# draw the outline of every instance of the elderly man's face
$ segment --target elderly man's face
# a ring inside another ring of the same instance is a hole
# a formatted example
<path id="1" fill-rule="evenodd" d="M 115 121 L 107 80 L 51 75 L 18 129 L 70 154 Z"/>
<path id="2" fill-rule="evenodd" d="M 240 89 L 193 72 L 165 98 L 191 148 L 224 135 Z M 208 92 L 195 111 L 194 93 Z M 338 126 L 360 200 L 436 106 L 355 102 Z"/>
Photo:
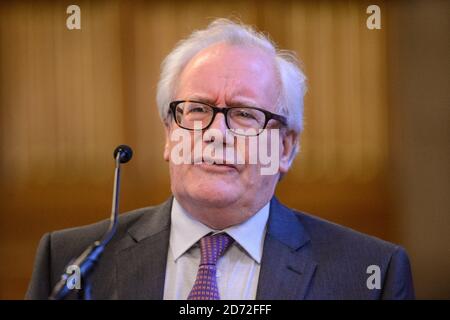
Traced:
<path id="1" fill-rule="evenodd" d="M 277 100 L 279 96 L 279 78 L 275 70 L 273 58 L 266 53 L 256 48 L 233 46 L 221 43 L 212 46 L 200 52 L 190 61 L 181 74 L 176 93 L 176 100 L 201 100 L 222 108 L 227 106 L 244 105 L 258 106 L 274 113 L 279 113 L 277 109 Z M 222 208 L 225 212 L 227 208 L 236 207 L 242 208 L 241 216 L 229 217 L 230 224 L 238 223 L 245 220 L 252 213 L 258 210 L 271 198 L 278 180 L 278 173 L 273 175 L 262 175 L 259 164 L 243 164 L 231 166 L 204 164 L 175 164 L 170 160 L 171 189 L 173 193 L 186 209 L 194 211 L 196 207 L 211 208 Z M 286 172 L 288 168 L 288 156 L 292 149 L 293 139 L 284 137 L 280 134 L 280 172 Z M 169 162 L 172 149 L 176 143 L 170 140 L 170 134 L 176 129 L 180 129 L 173 120 L 167 129 L 167 138 L 164 158 Z M 224 136 L 227 129 L 223 113 L 219 113 L 209 128 L 220 130 Z M 210 226 L 225 227 L 227 223 L 209 221 Z M 200 142 L 205 147 L 212 142 L 208 139 L 203 138 Z M 269 125 L 277 125 L 276 121 L 272 120 Z M 224 142 L 224 149 L 231 146 Z M 235 153 L 241 152 L 235 145 Z M 228 218 L 226 214 L 218 220 Z M 248 159 L 248 153 L 243 155 Z"/>

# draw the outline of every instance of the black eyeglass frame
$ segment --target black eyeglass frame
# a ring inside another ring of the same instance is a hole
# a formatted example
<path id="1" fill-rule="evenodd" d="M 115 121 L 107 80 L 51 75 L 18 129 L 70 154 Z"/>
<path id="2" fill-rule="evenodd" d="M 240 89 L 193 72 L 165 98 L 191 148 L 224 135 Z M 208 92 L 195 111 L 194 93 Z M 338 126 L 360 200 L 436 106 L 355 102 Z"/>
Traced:
<path id="1" fill-rule="evenodd" d="M 176 108 L 179 104 L 187 102 L 192 102 L 201 104 L 210 107 L 213 111 L 213 115 L 210 122 L 206 127 L 202 128 L 202 130 L 208 129 L 214 121 L 217 114 L 221 112 L 224 116 L 226 125 L 229 130 L 236 130 L 231 128 L 230 128 L 227 115 L 230 110 L 234 109 L 245 108 L 257 110 L 262 112 L 265 116 L 265 121 L 264 126 L 258 130 L 262 130 L 266 129 L 267 125 L 270 120 L 276 120 L 282 124 L 283 126 L 287 126 L 287 121 L 286 117 L 271 112 L 261 108 L 255 107 L 245 106 L 233 107 L 219 108 L 211 104 L 202 101 L 190 100 L 177 100 L 170 102 L 169 107 L 173 117 L 177 125 L 182 128 L 188 130 L 196 130 L 192 128 L 187 128 L 183 126 L 177 121 L 176 112 Z M 259 132 L 257 135 L 261 134 Z"/>

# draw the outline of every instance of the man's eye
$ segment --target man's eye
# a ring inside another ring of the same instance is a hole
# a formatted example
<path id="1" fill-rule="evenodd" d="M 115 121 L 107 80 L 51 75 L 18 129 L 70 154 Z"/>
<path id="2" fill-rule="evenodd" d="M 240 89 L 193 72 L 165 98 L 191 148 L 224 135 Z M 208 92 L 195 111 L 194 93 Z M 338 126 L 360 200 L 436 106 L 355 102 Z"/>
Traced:
<path id="1" fill-rule="evenodd" d="M 192 112 L 205 112 L 205 109 L 201 107 L 197 107 L 190 110 Z"/>
<path id="2" fill-rule="evenodd" d="M 190 113 L 203 113 L 207 112 L 205 107 L 199 106 L 193 106 L 189 107 L 187 112 Z"/>
<path id="3" fill-rule="evenodd" d="M 255 119 L 254 115 L 244 110 L 241 110 L 237 112 L 236 115 L 242 118 L 251 119 Z"/>

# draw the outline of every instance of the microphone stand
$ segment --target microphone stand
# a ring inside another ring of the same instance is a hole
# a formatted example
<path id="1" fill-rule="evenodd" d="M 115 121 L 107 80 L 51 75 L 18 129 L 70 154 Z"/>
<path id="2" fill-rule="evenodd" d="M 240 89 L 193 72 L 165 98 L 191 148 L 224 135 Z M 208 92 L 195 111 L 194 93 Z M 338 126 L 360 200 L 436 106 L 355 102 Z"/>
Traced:
<path id="1" fill-rule="evenodd" d="M 71 261 L 68 266 L 75 266 L 79 268 L 80 282 L 82 287 L 78 292 L 78 297 L 85 300 L 92 300 L 92 288 L 89 277 L 100 258 L 106 246 L 113 237 L 116 231 L 117 227 L 119 199 L 120 185 L 120 164 L 127 162 L 131 159 L 132 153 L 131 149 L 127 146 L 122 145 L 117 147 L 114 153 L 115 157 L 115 171 L 112 204 L 112 208 L 108 230 L 106 232 L 100 240 L 95 242 L 87 248 L 84 251 L 81 255 Z M 74 289 L 69 287 L 67 282 L 73 274 L 68 272 L 67 269 L 53 289 L 52 293 L 49 297 L 50 300 L 62 300 Z"/>

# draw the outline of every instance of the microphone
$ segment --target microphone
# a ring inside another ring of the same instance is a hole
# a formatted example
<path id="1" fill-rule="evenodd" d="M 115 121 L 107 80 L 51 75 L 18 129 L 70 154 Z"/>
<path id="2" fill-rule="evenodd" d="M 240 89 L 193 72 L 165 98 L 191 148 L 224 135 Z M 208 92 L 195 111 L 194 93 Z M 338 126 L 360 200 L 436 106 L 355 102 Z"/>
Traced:
<path id="1" fill-rule="evenodd" d="M 119 145 L 114 151 L 113 155 L 115 160 L 115 157 L 116 159 L 118 153 L 120 153 L 120 163 L 126 163 L 131 159 L 133 155 L 133 151 L 132 150 L 129 146 L 125 145 Z"/>
<path id="2" fill-rule="evenodd" d="M 74 275 L 69 270 L 79 269 L 79 279 L 74 280 L 79 282 L 84 286 L 81 290 L 84 300 L 91 300 L 92 296 L 92 289 L 88 277 L 92 272 L 100 258 L 106 246 L 111 240 L 116 232 L 117 226 L 119 200 L 120 186 L 120 165 L 131 160 L 133 153 L 132 149 L 126 145 L 120 145 L 114 150 L 113 154 L 115 161 L 115 171 L 112 202 L 112 207 L 109 226 L 107 230 L 100 240 L 96 241 L 83 251 L 81 255 L 71 261 L 68 265 L 65 272 L 53 289 L 49 299 L 54 300 L 63 300 L 71 291 L 74 287 L 68 283 Z"/>

